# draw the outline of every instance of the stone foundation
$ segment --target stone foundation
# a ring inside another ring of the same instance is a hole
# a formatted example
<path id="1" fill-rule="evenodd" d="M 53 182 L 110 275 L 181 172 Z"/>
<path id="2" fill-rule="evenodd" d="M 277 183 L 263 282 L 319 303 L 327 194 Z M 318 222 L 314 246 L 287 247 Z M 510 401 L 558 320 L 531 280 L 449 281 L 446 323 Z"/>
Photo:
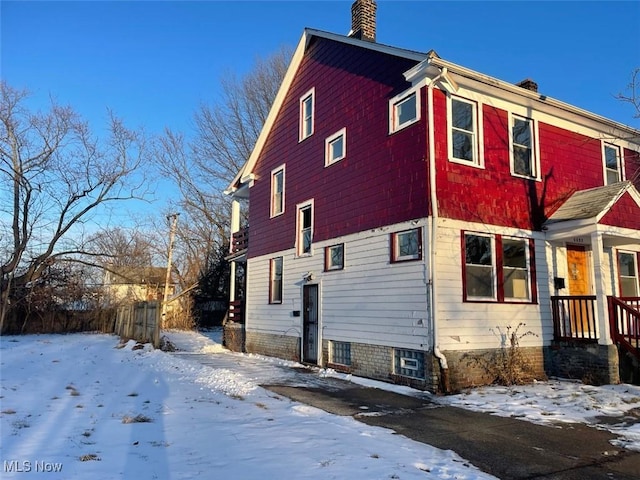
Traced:
<path id="1" fill-rule="evenodd" d="M 227 322 L 223 328 L 223 345 L 230 350 L 236 352 L 245 352 L 245 326 L 242 324 L 231 322 Z"/>
<path id="2" fill-rule="evenodd" d="M 291 336 L 262 333 L 248 331 L 246 334 L 246 340 L 245 344 L 246 352 L 251 353 L 255 353 L 295 361 L 300 361 L 301 357 L 300 338 Z"/>
<path id="3" fill-rule="evenodd" d="M 495 383 L 501 378 L 518 380 L 514 383 L 525 383 L 546 378 L 544 348 L 540 347 L 519 347 L 515 350 L 505 349 L 489 349 L 465 351 L 444 351 L 443 353 L 447 359 L 449 370 L 449 385 L 451 392 L 456 392 L 462 389 Z"/>
<path id="4" fill-rule="evenodd" d="M 571 379 L 578 379 L 585 383 L 596 385 L 620 383 L 618 348 L 614 345 L 600 345 L 596 343 L 570 342 L 554 342 L 547 350 L 547 370 L 549 375 Z"/>

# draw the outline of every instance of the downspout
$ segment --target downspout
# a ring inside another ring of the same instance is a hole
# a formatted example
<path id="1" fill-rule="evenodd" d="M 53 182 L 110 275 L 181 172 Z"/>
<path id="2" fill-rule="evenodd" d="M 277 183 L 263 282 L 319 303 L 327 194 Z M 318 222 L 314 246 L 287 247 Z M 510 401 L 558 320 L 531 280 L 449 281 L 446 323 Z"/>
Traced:
<path id="1" fill-rule="evenodd" d="M 439 361 L 441 377 L 441 386 L 443 393 L 450 393 L 449 373 L 447 359 L 439 348 L 438 317 L 438 310 L 436 306 L 437 292 L 436 244 L 438 224 L 438 209 L 436 183 L 436 172 L 433 96 L 433 88 L 436 82 L 445 76 L 448 68 L 444 67 L 437 76 L 430 80 L 427 85 L 428 103 L 428 145 L 429 183 L 431 211 L 430 248 L 429 260 L 430 266 L 429 272 L 430 278 L 430 304 L 432 324 L 433 348 L 433 353 Z"/>

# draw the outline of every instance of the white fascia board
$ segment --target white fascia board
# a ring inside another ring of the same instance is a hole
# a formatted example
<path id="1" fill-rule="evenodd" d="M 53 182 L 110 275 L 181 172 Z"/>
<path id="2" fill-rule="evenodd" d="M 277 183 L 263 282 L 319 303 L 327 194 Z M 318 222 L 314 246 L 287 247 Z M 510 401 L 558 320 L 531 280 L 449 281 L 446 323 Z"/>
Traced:
<path id="1" fill-rule="evenodd" d="M 585 219 L 563 221 L 546 225 L 545 236 L 547 241 L 554 241 L 566 239 L 572 237 L 588 236 L 596 230 L 597 224 L 595 217 Z"/>
<path id="2" fill-rule="evenodd" d="M 577 116 L 582 117 L 614 129 L 622 134 L 626 134 L 636 138 L 640 137 L 640 131 L 629 126 L 619 123 L 607 118 L 536 92 L 531 91 L 518 86 L 472 70 L 442 59 L 436 56 L 430 56 L 424 63 L 441 68 L 445 68 L 452 73 L 456 74 L 462 78 L 458 79 L 458 83 L 463 83 L 465 78 L 490 86 L 503 91 L 513 96 L 521 97 L 535 102 L 538 109 L 544 110 L 544 106 L 552 107 Z"/>
<path id="3" fill-rule="evenodd" d="M 297 46 L 290 63 L 271 108 L 253 149 L 246 163 L 240 170 L 227 190 L 230 190 L 238 187 L 238 183 L 241 185 L 247 180 L 253 181 L 253 170 L 265 144 L 266 140 L 282 106 L 287 93 L 291 85 L 296 72 L 302 60 L 309 38 L 307 31 L 305 30 Z"/>
<path id="4" fill-rule="evenodd" d="M 448 61 L 436 56 L 430 56 L 424 63 L 423 69 L 429 66 L 444 68 L 458 77 L 457 82 L 474 90 L 474 82 L 489 86 L 508 94 L 507 96 L 501 95 L 507 100 L 511 99 L 515 103 L 522 103 L 522 99 L 535 103 L 537 109 L 544 111 L 549 111 L 549 107 L 574 115 L 579 118 L 584 118 L 603 126 L 612 128 L 622 136 L 627 135 L 633 138 L 640 138 L 640 131 L 631 127 L 599 115 L 552 98 L 523 88 L 516 85 L 475 71 Z M 482 91 L 477 84 L 475 90 Z M 467 79 L 473 82 L 465 81 Z M 496 96 L 500 95 L 494 92 Z"/>

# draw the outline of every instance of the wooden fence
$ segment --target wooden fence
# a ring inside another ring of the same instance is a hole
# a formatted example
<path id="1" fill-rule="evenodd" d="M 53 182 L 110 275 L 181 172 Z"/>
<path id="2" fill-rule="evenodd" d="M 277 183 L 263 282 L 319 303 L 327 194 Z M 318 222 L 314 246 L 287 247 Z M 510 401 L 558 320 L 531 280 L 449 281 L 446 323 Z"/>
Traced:
<path id="1" fill-rule="evenodd" d="M 142 343 L 152 343 L 155 348 L 159 348 L 160 342 L 161 303 L 156 301 L 138 302 L 128 305 L 123 305 L 117 308 L 117 312 L 114 329 L 114 333 L 122 337 L 132 339 Z"/>

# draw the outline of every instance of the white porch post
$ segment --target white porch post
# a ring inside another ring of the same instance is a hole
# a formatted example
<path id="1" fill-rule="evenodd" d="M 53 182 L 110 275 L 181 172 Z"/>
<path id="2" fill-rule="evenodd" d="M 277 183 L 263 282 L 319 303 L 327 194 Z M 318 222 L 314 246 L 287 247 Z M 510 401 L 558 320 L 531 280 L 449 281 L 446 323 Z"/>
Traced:
<path id="1" fill-rule="evenodd" d="M 230 240 L 229 253 L 233 253 L 233 234 L 240 230 L 240 204 L 235 198 L 232 202 L 232 206 L 230 228 Z M 235 300 L 236 281 L 236 262 L 232 260 L 230 263 L 230 296 L 229 301 L 232 302 Z"/>
<path id="2" fill-rule="evenodd" d="M 601 345 L 610 345 L 613 343 L 610 336 L 609 325 L 605 279 L 604 270 L 606 266 L 604 263 L 604 258 L 602 234 L 594 231 L 591 235 L 592 256 L 594 272 L 596 303 L 596 314 L 598 325 L 599 338 L 597 342 Z"/>

